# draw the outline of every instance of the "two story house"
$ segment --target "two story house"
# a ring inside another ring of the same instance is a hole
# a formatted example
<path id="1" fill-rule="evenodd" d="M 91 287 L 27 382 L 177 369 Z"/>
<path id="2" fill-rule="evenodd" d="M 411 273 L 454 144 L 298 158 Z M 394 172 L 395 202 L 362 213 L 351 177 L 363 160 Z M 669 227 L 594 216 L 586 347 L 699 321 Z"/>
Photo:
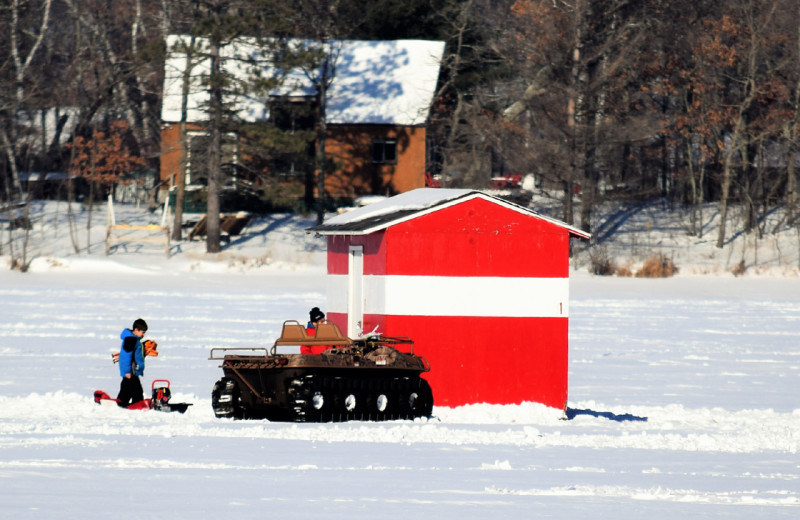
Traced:
<path id="1" fill-rule="evenodd" d="M 397 194 L 424 186 L 427 151 L 426 127 L 439 76 L 445 42 L 417 40 L 366 41 L 339 40 L 325 43 L 330 83 L 325 93 L 326 120 L 325 154 L 337 165 L 325 178 L 326 195 L 333 198 L 352 198 L 367 194 Z M 196 159 L 207 144 L 205 125 L 207 120 L 209 59 L 200 52 L 187 58 L 189 36 L 173 35 L 168 38 L 162 109 L 162 152 L 160 178 L 164 189 L 177 184 L 180 175 L 184 175 L 187 184 L 199 183 L 200 168 Z M 300 102 L 312 103 L 316 95 L 313 77 L 320 71 L 278 70 L 265 65 L 264 75 L 282 75 L 282 85 L 261 99 L 251 96 L 225 97 L 244 123 L 262 121 L 279 123 L 282 105 Z M 243 39 L 222 48 L 222 70 L 235 77 L 245 75 L 249 66 L 235 56 L 255 56 L 259 51 L 252 40 Z M 229 165 L 242 162 L 235 132 L 225 135 L 222 162 Z M 188 149 L 184 150 L 179 128 L 185 102 Z M 294 45 L 321 45 L 317 42 L 294 41 Z M 192 41 L 195 49 L 204 42 Z M 187 64 L 191 64 L 190 74 L 186 74 Z"/>

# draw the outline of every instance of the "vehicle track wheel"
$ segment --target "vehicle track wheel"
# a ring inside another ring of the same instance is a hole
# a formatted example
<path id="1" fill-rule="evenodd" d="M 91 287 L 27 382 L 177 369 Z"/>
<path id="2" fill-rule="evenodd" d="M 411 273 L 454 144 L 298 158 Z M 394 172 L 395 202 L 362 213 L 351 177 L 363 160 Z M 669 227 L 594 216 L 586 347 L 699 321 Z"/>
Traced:
<path id="1" fill-rule="evenodd" d="M 432 413 L 433 403 L 433 397 L 432 390 L 427 381 L 420 379 L 419 382 L 419 404 L 418 415 L 424 417 L 430 417 Z"/>
<path id="2" fill-rule="evenodd" d="M 295 378 L 288 382 L 288 387 L 287 392 L 289 396 L 293 401 L 293 420 L 296 422 L 316 422 L 320 420 L 320 410 L 324 404 L 324 398 L 318 388 L 319 384 L 314 375 L 308 375 L 301 378 Z"/>
<path id="3" fill-rule="evenodd" d="M 359 381 L 346 381 L 342 393 L 342 402 L 345 415 L 348 420 L 356 420 L 361 419 L 363 405 L 362 400 L 362 394 L 359 387 Z"/>
<path id="4" fill-rule="evenodd" d="M 311 387 L 308 398 L 308 421 L 323 422 L 334 420 L 333 413 L 334 403 L 331 380 L 324 376 L 322 379 L 314 381 Z"/>
<path id="5" fill-rule="evenodd" d="M 382 380 L 375 383 L 375 407 L 378 414 L 378 420 L 387 420 L 393 418 L 394 411 L 394 407 L 392 406 L 391 389 L 390 381 Z"/>
<path id="6" fill-rule="evenodd" d="M 382 413 L 386 412 L 388 406 L 389 400 L 385 394 L 382 393 L 377 395 L 376 402 L 376 407 L 378 412 Z"/>
<path id="7" fill-rule="evenodd" d="M 242 419 L 245 415 L 241 397 L 241 393 L 235 381 L 230 378 L 222 378 L 215 383 L 212 392 L 212 407 L 217 418 L 223 418 Z"/>
<path id="8" fill-rule="evenodd" d="M 408 381 L 405 387 L 403 406 L 411 417 L 426 417 L 430 416 L 432 412 L 433 400 L 432 392 L 427 382 L 421 379 L 413 379 Z"/>
<path id="9" fill-rule="evenodd" d="M 318 411 L 322 410 L 325 406 L 325 398 L 322 392 L 317 391 L 313 393 L 311 400 L 311 404 L 314 409 Z"/>

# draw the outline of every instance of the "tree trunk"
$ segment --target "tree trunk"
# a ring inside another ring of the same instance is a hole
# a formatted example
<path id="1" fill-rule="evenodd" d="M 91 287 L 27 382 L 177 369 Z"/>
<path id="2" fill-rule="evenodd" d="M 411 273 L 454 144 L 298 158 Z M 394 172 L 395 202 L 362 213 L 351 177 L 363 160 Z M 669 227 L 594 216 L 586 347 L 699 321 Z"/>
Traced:
<path id="1" fill-rule="evenodd" d="M 16 163 L 18 130 L 17 117 L 25 99 L 25 86 L 27 72 L 33 61 L 48 31 L 51 8 L 51 0 L 44 0 L 42 8 L 42 19 L 39 27 L 21 27 L 19 15 L 27 7 L 20 4 L 20 0 L 11 0 L 11 25 L 7 29 L 14 81 L 14 90 L 12 98 L 12 105 L 8 111 L 10 115 L 8 132 L 3 134 L 3 144 L 11 175 L 11 183 L 16 196 L 22 197 L 22 189 Z M 22 31 L 37 35 L 30 47 L 25 46 L 18 40 Z M 23 47 L 28 51 L 26 56 L 20 54 Z"/>
<path id="2" fill-rule="evenodd" d="M 456 101 L 452 116 L 449 122 L 449 129 L 446 141 L 441 173 L 442 173 L 442 187 L 450 187 L 450 169 L 455 162 L 451 158 L 456 148 L 456 144 L 459 133 L 459 127 L 464 109 L 463 93 L 460 91 L 456 91 Z"/>
<path id="3" fill-rule="evenodd" d="M 586 127 L 584 146 L 584 185 L 582 190 L 581 209 L 581 228 L 589 234 L 592 230 L 591 220 L 595 206 L 599 203 L 601 172 L 607 162 L 605 143 L 604 126 L 608 110 L 607 106 L 610 88 L 609 79 L 609 68 L 613 46 L 606 44 L 599 58 L 594 75 L 600 78 L 590 78 L 586 71 L 586 79 L 582 86 L 585 90 L 587 82 L 599 83 L 593 98 L 594 113 L 591 123 L 591 128 Z M 612 41 L 617 33 L 618 15 L 616 11 L 612 11 L 610 23 L 601 32 L 602 39 L 607 42 Z M 596 15 L 592 11 L 593 4 L 589 3 L 585 7 L 586 11 L 583 20 L 590 20 Z"/>
<path id="4" fill-rule="evenodd" d="M 86 253 L 89 254 L 91 251 L 91 221 L 93 206 L 93 200 L 95 196 L 96 185 L 96 181 L 89 181 L 89 194 L 87 204 L 87 220 L 86 225 L 87 247 Z"/>
<path id="5" fill-rule="evenodd" d="M 723 176 L 721 184 L 720 207 L 720 221 L 716 246 L 718 248 L 724 248 L 726 232 L 726 224 L 728 209 L 728 201 L 732 179 L 733 159 L 739 138 L 738 133 L 738 122 L 737 127 L 734 133 L 730 149 L 726 155 L 723 166 Z"/>
<path id="6" fill-rule="evenodd" d="M 75 185 L 73 179 L 68 179 L 68 195 L 67 210 L 69 233 L 74 252 L 76 255 L 80 251 L 78 234 L 76 220 L 73 211 L 72 206 L 75 200 Z"/>
<path id="7" fill-rule="evenodd" d="M 751 157 L 751 148 L 747 143 L 741 147 L 742 151 L 742 163 L 740 184 L 741 186 L 741 194 L 744 199 L 744 229 L 745 233 L 751 232 L 756 225 L 756 206 L 754 198 L 754 193 L 757 188 L 753 172 L 754 166 Z"/>
<path id="8" fill-rule="evenodd" d="M 182 218 L 185 201 L 185 184 L 187 164 L 187 157 L 190 144 L 187 133 L 188 107 L 188 97 L 190 88 L 191 76 L 193 65 L 193 52 L 195 45 L 195 37 L 191 36 L 188 46 L 184 49 L 186 54 L 185 68 L 182 75 L 181 112 L 179 127 L 181 154 L 178 171 L 176 174 L 176 193 L 174 207 L 174 217 L 172 233 L 172 240 L 178 241 L 182 240 Z"/>
<path id="9" fill-rule="evenodd" d="M 744 116 L 755 98 L 756 93 L 755 84 L 758 67 L 757 51 L 761 42 L 757 40 L 757 35 L 752 32 L 748 51 L 746 76 L 743 82 L 744 90 L 742 100 L 738 107 L 730 144 L 723 165 L 723 177 L 721 187 L 720 216 L 720 222 L 716 248 L 723 248 L 725 242 L 728 207 L 728 202 L 733 175 L 734 161 L 738 153 L 745 149 L 742 144 L 743 139 L 747 126 Z M 742 152 L 742 167 L 746 168 L 746 154 Z"/>
<path id="10" fill-rule="evenodd" d="M 688 178 L 691 196 L 690 209 L 690 236 L 699 236 L 698 229 L 698 193 L 696 176 L 692 154 L 692 149 L 691 138 L 686 140 L 687 156 L 688 158 L 687 162 Z"/>
<path id="11" fill-rule="evenodd" d="M 787 160 L 786 185 L 786 211 L 787 221 L 790 225 L 794 222 L 798 207 L 798 195 L 796 167 L 795 163 L 798 151 L 796 143 L 797 139 L 796 134 L 796 128 L 790 134 L 795 136 L 787 141 L 788 153 L 786 154 Z"/>
<path id="12" fill-rule="evenodd" d="M 210 46 L 210 84 L 209 128 L 210 140 L 208 154 L 207 169 L 208 182 L 207 189 L 206 237 L 207 253 L 217 253 L 221 251 L 220 240 L 220 223 L 219 176 L 221 157 L 221 120 L 223 105 L 223 96 L 221 82 L 220 45 L 219 41 L 211 41 Z"/>
<path id="13" fill-rule="evenodd" d="M 573 193 L 575 179 L 582 179 L 585 166 L 585 138 L 583 134 L 585 125 L 585 110 L 586 72 L 583 60 L 584 35 L 587 9 L 583 0 L 576 1 L 574 36 L 572 55 L 572 67 L 570 77 L 570 91 L 567 108 L 567 125 L 570 142 L 569 149 L 570 158 L 569 169 L 565 183 L 564 206 L 566 223 L 572 225 L 574 221 L 573 208 Z"/>
<path id="14" fill-rule="evenodd" d="M 186 130 L 186 122 L 182 115 L 182 119 L 179 125 L 179 129 L 181 148 L 181 157 L 179 163 L 179 168 L 176 174 L 176 187 L 174 204 L 173 227 L 171 235 L 171 239 L 175 241 L 182 241 L 182 221 L 185 202 L 186 167 L 187 163 L 186 161 L 189 142 Z"/>
<path id="15" fill-rule="evenodd" d="M 324 219 L 326 202 L 325 195 L 326 156 L 325 149 L 327 131 L 326 116 L 326 94 L 328 78 L 329 58 L 326 51 L 326 58 L 323 60 L 321 76 L 318 83 L 317 94 L 317 142 L 315 160 L 317 175 L 317 198 L 316 202 L 317 210 L 317 225 L 322 224 Z"/>
<path id="16" fill-rule="evenodd" d="M 799 131 L 797 120 L 800 119 L 800 70 L 797 69 L 799 65 L 795 62 L 795 68 L 794 72 L 797 76 L 792 95 L 791 116 L 790 122 L 786 126 L 784 130 L 784 139 L 787 144 L 787 160 L 786 197 L 787 219 L 790 225 L 794 222 L 799 203 L 797 175 L 795 163 L 797 159 L 798 147 L 797 143 Z M 797 56 L 800 56 L 800 24 L 797 24 L 798 30 L 796 34 L 796 50 Z M 798 3 L 796 17 L 800 21 L 800 3 Z"/>
<path id="17" fill-rule="evenodd" d="M 5 154 L 8 167 L 4 172 L 4 187 L 6 199 L 9 203 L 9 207 L 14 198 L 20 193 L 19 187 L 19 177 L 16 169 L 15 150 L 12 144 L 12 138 L 8 133 L 5 128 L 0 127 L 0 139 Z M 15 124 L 11 122 L 10 126 Z"/>

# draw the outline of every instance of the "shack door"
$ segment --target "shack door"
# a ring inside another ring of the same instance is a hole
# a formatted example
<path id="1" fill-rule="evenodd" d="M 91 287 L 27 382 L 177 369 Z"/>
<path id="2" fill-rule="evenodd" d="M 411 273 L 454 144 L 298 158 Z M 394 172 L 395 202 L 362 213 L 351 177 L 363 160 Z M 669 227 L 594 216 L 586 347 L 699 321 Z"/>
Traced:
<path id="1" fill-rule="evenodd" d="M 347 335 L 352 338 L 358 337 L 362 332 L 363 314 L 364 310 L 363 299 L 363 278 L 364 274 L 363 257 L 363 245 L 349 246 L 348 271 L 348 306 L 347 310 L 348 320 Z"/>

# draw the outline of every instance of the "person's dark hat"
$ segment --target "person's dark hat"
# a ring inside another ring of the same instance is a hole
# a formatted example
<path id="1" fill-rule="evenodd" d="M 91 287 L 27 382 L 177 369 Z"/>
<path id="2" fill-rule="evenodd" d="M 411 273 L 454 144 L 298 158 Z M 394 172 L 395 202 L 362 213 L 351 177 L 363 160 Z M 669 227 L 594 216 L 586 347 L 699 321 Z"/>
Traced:
<path id="1" fill-rule="evenodd" d="M 325 318 L 325 314 L 317 307 L 313 307 L 309 313 L 311 323 L 312 322 L 313 323 Z"/>

